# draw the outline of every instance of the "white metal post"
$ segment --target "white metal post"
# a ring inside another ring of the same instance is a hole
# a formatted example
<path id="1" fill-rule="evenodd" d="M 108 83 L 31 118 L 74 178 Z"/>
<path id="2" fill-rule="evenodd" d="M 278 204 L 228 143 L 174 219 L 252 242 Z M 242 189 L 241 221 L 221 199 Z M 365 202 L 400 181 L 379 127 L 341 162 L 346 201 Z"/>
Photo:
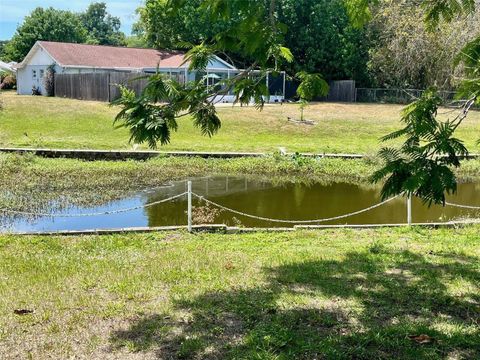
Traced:
<path id="1" fill-rule="evenodd" d="M 269 73 L 267 70 L 266 77 L 266 86 L 268 95 L 267 99 L 266 99 L 269 104 L 270 101 L 270 94 L 271 96 L 269 89 Z"/>
<path id="2" fill-rule="evenodd" d="M 410 227 L 412 224 L 412 196 L 409 194 L 407 197 L 407 223 Z"/>
<path id="3" fill-rule="evenodd" d="M 209 84 L 210 86 L 209 81 L 209 73 L 207 69 L 206 73 L 207 89 L 207 94 L 209 91 Z"/>
<path id="4" fill-rule="evenodd" d="M 188 232 L 192 232 L 192 182 L 190 181 L 188 181 L 187 186 L 187 199 L 188 203 L 187 214 Z"/>
<path id="5" fill-rule="evenodd" d="M 228 69 L 227 72 L 228 83 L 228 87 L 230 87 L 230 77 L 231 79 L 230 69 Z M 229 90 L 227 95 L 231 95 L 231 90 Z M 226 101 L 229 102 L 229 101 L 230 100 Z"/>

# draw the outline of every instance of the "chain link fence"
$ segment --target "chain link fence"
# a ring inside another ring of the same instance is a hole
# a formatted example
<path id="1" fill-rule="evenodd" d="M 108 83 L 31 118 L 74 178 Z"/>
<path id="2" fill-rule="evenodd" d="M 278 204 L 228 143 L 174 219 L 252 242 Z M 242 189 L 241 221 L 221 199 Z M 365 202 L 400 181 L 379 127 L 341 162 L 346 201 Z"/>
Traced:
<path id="1" fill-rule="evenodd" d="M 371 103 L 376 103 L 407 104 L 419 98 L 425 90 L 413 89 L 399 89 L 365 88 L 356 88 L 356 102 Z M 454 105 L 459 102 L 455 98 L 456 93 L 453 91 L 439 91 L 438 94 L 443 100 L 443 105 Z"/>

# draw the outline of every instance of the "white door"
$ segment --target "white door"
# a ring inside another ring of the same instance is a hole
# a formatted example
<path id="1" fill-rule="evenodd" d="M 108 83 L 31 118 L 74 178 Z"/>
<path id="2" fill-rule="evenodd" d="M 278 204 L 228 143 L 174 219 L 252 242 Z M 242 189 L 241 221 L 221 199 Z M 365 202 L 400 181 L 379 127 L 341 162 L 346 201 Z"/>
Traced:
<path id="1" fill-rule="evenodd" d="M 45 74 L 45 70 L 44 69 L 40 69 L 36 68 L 38 69 L 32 69 L 32 87 L 38 89 L 42 94 L 43 92 L 43 87 L 44 89 L 43 80 Z"/>

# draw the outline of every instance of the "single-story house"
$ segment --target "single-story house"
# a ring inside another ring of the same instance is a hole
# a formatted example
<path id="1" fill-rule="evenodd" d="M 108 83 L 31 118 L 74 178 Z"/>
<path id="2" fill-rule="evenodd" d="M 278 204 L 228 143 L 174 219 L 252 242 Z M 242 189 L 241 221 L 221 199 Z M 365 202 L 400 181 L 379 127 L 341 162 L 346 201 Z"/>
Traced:
<path id="1" fill-rule="evenodd" d="M 22 95 L 31 94 L 34 87 L 45 95 L 44 83 L 43 79 L 49 66 L 54 65 L 56 74 L 79 74 L 105 72 L 154 73 L 158 71 L 170 74 L 181 81 L 188 82 L 203 77 L 210 85 L 234 75 L 239 72 L 233 65 L 216 56 L 208 65 L 205 73 L 189 72 L 188 63 L 184 63 L 184 52 L 178 51 L 170 51 L 151 49 L 108 46 L 42 41 L 37 41 L 21 63 L 17 64 L 17 93 Z M 277 96 L 270 101 L 283 101 L 283 96 Z M 222 102 L 228 102 L 232 96 L 222 97 Z"/>

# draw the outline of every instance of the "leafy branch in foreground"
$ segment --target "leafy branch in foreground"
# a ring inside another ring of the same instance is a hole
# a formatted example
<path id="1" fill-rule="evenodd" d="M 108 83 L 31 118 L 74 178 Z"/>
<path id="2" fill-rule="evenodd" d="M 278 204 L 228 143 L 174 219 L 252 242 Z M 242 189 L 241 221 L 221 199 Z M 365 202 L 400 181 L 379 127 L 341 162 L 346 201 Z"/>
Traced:
<path id="1" fill-rule="evenodd" d="M 387 141 L 401 137 L 407 137 L 400 148 L 385 147 L 380 150 L 379 155 L 385 162 L 384 166 L 373 174 L 372 181 L 379 182 L 385 179 L 381 192 L 383 199 L 404 193 L 417 196 L 429 205 L 436 204 L 445 204 L 445 194 L 455 193 L 457 189 L 457 179 L 451 168 L 460 166 L 460 158 L 468 155 L 468 151 L 461 141 L 453 136 L 456 129 L 466 117 L 469 110 L 474 103 L 475 98 L 466 101 L 459 114 L 453 120 L 441 121 L 437 120 L 437 111 L 442 102 L 435 89 L 428 89 L 421 98 L 409 105 L 403 110 L 402 121 L 405 127 L 383 137 L 381 141 Z"/>
<path id="2" fill-rule="evenodd" d="M 462 96 L 466 98 L 473 96 L 475 96 L 480 103 L 480 36 L 479 36 L 465 46 L 457 57 L 456 62 L 459 63 L 463 63 L 467 77 L 461 82 L 458 93 L 458 96 Z"/>
<path id="3" fill-rule="evenodd" d="M 214 106 L 207 98 L 203 84 L 199 82 L 192 82 L 184 86 L 162 74 L 157 73 L 149 78 L 149 83 L 137 98 L 135 92 L 124 86 L 120 86 L 121 97 L 111 104 L 120 105 L 123 109 L 116 115 L 115 122 L 118 126 L 128 128 L 131 134 L 130 141 L 137 143 L 147 142 L 151 148 L 155 148 L 158 142 L 165 144 L 169 143 L 172 130 L 176 131 L 178 127 L 177 118 L 188 114 L 192 114 L 195 126 L 200 128 L 202 134 L 211 136 L 217 132 L 221 125 Z"/>

